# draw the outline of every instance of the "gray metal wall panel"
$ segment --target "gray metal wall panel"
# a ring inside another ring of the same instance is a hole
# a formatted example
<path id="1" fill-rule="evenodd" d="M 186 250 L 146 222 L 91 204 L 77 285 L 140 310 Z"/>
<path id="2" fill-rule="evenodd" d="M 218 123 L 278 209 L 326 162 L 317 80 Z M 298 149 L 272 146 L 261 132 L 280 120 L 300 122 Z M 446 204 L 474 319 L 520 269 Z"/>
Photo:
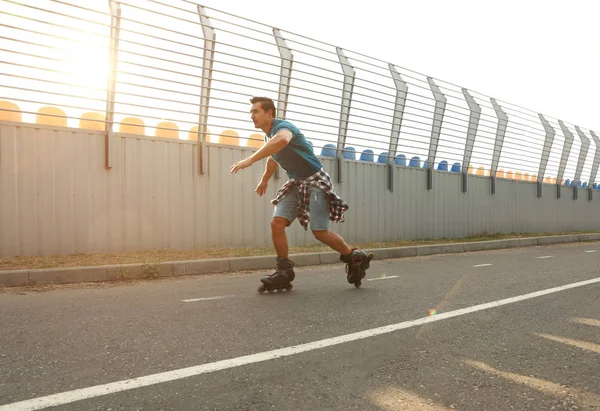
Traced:
<path id="1" fill-rule="evenodd" d="M 124 213 L 122 203 L 122 179 L 123 153 L 122 146 L 125 138 L 115 138 L 115 145 L 114 149 L 116 154 L 113 159 L 113 168 L 109 171 L 105 171 L 107 176 L 106 180 L 107 194 L 107 207 L 106 211 L 107 215 L 106 235 L 108 252 L 123 252 L 123 238 L 122 234 L 123 218 Z M 159 185 L 160 181 L 155 180 L 155 185 Z"/>
<path id="2" fill-rule="evenodd" d="M 73 178 L 74 220 L 74 231 L 75 237 L 74 242 L 75 246 L 74 253 L 91 253 L 90 224 L 90 208 L 91 204 L 90 187 L 90 172 L 79 172 L 89 168 L 90 154 L 90 147 L 92 140 L 87 133 L 73 133 L 73 144 L 76 154 Z"/>
<path id="3" fill-rule="evenodd" d="M 269 202 L 286 179 L 271 180 L 267 194 L 261 198 L 253 192 L 264 171 L 266 160 L 233 176 L 229 171 L 232 163 L 248 156 L 253 149 L 209 144 L 209 174 L 198 174 L 197 146 L 191 142 L 123 135 L 117 135 L 114 167 L 108 172 L 104 166 L 104 138 L 101 133 L 33 126 L 17 127 L 3 124 L 0 128 L 0 182 L 4 198 L 0 210 L 0 255 L 64 254 L 78 252 L 118 252 L 151 249 L 198 249 L 217 246 L 271 246 L 270 223 L 273 207 Z M 543 184 L 543 198 L 537 198 L 536 184 L 498 178 L 496 195 L 490 195 L 490 178 L 471 175 L 469 192 L 461 193 L 460 174 L 436 171 L 434 189 L 427 190 L 427 171 L 419 168 L 393 166 L 395 185 L 393 194 L 387 190 L 387 170 L 385 164 L 344 161 L 342 166 L 347 178 L 343 183 L 335 183 L 336 192 L 350 204 L 345 223 L 331 225 L 333 231 L 340 233 L 349 244 L 408 239 L 453 237 L 502 232 L 552 232 L 600 229 L 600 194 L 589 202 L 586 189 L 579 189 L 579 200 L 572 200 L 572 189 L 564 187 L 562 199 L 555 198 L 555 185 Z M 291 245 L 318 244 L 310 231 L 305 232 L 297 222 L 287 231 Z M 325 157 L 322 162 L 333 177 L 336 173 L 334 160 Z"/>
<path id="4" fill-rule="evenodd" d="M 35 151 L 33 152 L 32 163 L 27 165 L 28 170 L 34 173 L 31 177 L 33 181 L 27 182 L 34 185 L 36 194 L 34 202 L 29 205 L 28 209 L 35 208 L 35 213 L 38 217 L 36 222 L 38 231 L 37 246 L 41 255 L 48 255 L 59 254 L 59 246 L 57 222 L 61 220 L 56 215 L 57 204 L 64 199 L 60 195 L 62 189 L 56 186 L 66 184 L 59 178 L 55 178 L 57 163 L 63 162 L 64 153 L 59 153 L 59 148 L 54 131 L 44 132 L 40 130 L 33 130 Z M 64 220 L 60 224 L 67 224 Z"/>
<path id="5" fill-rule="evenodd" d="M 17 147 L 16 160 L 18 171 L 18 186 L 19 222 L 19 245 L 20 255 L 34 255 L 38 254 L 38 245 L 39 235 L 37 227 L 39 217 L 38 216 L 35 181 L 35 175 L 36 169 L 35 160 L 36 156 L 35 147 L 36 139 L 34 128 L 22 128 L 20 135 L 17 135 Z"/>
<path id="6" fill-rule="evenodd" d="M 17 197 L 19 182 L 16 176 L 20 174 L 17 162 L 17 136 L 18 130 L 16 126 L 0 125 L 0 234 L 0 256 L 4 256 L 19 255 L 18 241 L 19 237 L 19 203 Z"/>
<path id="7" fill-rule="evenodd" d="M 57 222 L 59 254 L 64 254 L 73 253 L 74 247 L 74 233 L 73 216 L 74 212 L 73 197 L 73 180 L 75 155 L 72 133 L 62 130 L 55 132 L 55 146 L 53 151 L 55 152 L 55 171 L 54 175 L 55 181 L 55 217 Z"/>
<path id="8" fill-rule="evenodd" d="M 181 198 L 179 194 L 180 180 L 180 171 L 179 146 L 176 141 L 168 140 L 166 141 L 157 143 L 163 145 L 162 149 L 167 151 L 167 204 L 166 208 L 168 211 L 167 215 L 169 239 L 167 248 L 172 249 L 177 249 L 181 248 L 181 229 L 182 221 L 180 211 Z"/>
<path id="9" fill-rule="evenodd" d="M 153 194 L 155 182 L 153 178 L 152 167 L 152 152 L 153 140 L 140 140 L 136 143 L 139 145 L 138 150 L 139 167 L 138 176 L 138 190 L 139 196 L 138 219 L 139 247 L 143 250 L 149 250 L 158 246 L 158 239 L 154 235 L 156 222 L 152 216 L 153 205 L 155 200 Z"/>
<path id="10" fill-rule="evenodd" d="M 139 244 L 138 219 L 139 213 L 138 202 L 139 198 L 138 187 L 138 155 L 137 151 L 140 146 L 137 140 L 133 139 L 124 139 L 122 143 L 124 161 L 122 170 L 123 176 L 123 192 L 122 196 L 123 218 L 122 230 L 124 251 L 129 252 L 139 249 Z"/>
<path id="11" fill-rule="evenodd" d="M 225 228 L 225 222 L 219 221 L 226 216 L 221 215 L 221 210 L 226 208 L 225 204 L 221 203 L 221 187 L 226 186 L 222 179 L 224 177 L 220 171 L 220 165 L 221 161 L 220 154 L 221 149 L 216 146 L 207 146 L 208 152 L 208 169 L 207 184 L 208 184 L 206 201 L 208 202 L 207 213 L 208 218 L 207 235 L 207 247 L 216 247 L 220 246 L 220 230 Z"/>
<path id="12" fill-rule="evenodd" d="M 200 163 L 199 162 L 199 150 L 198 145 L 193 145 L 194 176 L 195 175 L 193 186 L 194 184 L 194 219 L 193 223 L 194 231 L 194 249 L 203 249 L 208 247 L 208 223 L 209 219 L 208 206 L 208 176 L 199 174 Z"/>
<path id="13" fill-rule="evenodd" d="M 105 170 L 105 160 L 103 156 L 97 155 L 105 150 L 105 140 L 102 134 L 89 134 L 90 141 L 91 140 L 89 158 L 90 193 L 91 197 L 90 206 L 90 240 L 92 253 L 99 253 L 107 250 L 107 227 L 108 223 L 107 214 L 107 180 L 109 172 Z"/>

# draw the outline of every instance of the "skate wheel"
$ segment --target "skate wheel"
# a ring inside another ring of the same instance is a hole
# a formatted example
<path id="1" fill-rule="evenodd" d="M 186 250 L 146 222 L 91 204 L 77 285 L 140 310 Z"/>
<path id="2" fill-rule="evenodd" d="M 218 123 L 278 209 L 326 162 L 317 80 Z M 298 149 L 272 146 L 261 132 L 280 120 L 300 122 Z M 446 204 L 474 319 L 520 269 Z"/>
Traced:
<path id="1" fill-rule="evenodd" d="M 359 282 L 355 282 L 354 285 L 356 288 L 360 288 L 362 284 L 361 281 L 357 281 Z"/>
<path id="2" fill-rule="evenodd" d="M 293 287 L 293 286 L 294 285 L 290 284 L 285 287 L 286 291 L 291 291 Z"/>
<path id="3" fill-rule="evenodd" d="M 260 285 L 257 290 L 259 294 L 262 294 L 266 291 L 266 287 L 264 285 Z"/>

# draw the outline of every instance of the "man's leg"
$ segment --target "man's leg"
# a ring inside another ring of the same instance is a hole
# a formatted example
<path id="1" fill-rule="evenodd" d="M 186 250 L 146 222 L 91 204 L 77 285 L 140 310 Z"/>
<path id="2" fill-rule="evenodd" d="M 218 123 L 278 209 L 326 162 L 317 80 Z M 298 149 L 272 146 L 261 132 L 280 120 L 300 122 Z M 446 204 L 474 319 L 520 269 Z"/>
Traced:
<path id="1" fill-rule="evenodd" d="M 266 288 L 259 288 L 260 293 L 279 287 L 291 288 L 291 283 L 295 277 L 293 262 L 288 259 L 289 255 L 289 249 L 286 231 L 286 227 L 292 223 L 297 215 L 297 197 L 294 192 L 285 198 L 275 208 L 271 222 L 272 242 L 277 255 L 276 260 L 276 269 L 273 274 L 262 277 L 261 280 Z"/>
<path id="2" fill-rule="evenodd" d="M 285 230 L 289 223 L 289 221 L 287 218 L 279 217 L 273 217 L 271 222 L 272 240 L 277 256 L 286 258 L 287 259 L 289 255 L 289 249 L 287 237 Z"/>
<path id="3" fill-rule="evenodd" d="M 329 199 L 324 191 L 316 187 L 310 187 L 310 200 L 309 204 L 310 214 L 310 227 L 313 234 L 317 240 L 330 247 L 344 256 L 349 256 L 352 250 L 341 236 L 329 230 L 330 221 L 329 218 Z"/>
<path id="4" fill-rule="evenodd" d="M 316 239 L 340 253 L 341 255 L 346 256 L 350 255 L 352 251 L 351 249 L 341 236 L 336 233 L 332 232 L 328 230 L 312 230 L 313 233 Z"/>
<path id="5" fill-rule="evenodd" d="M 329 200 L 325 192 L 318 188 L 311 188 L 310 199 L 310 223 L 312 232 L 318 240 L 340 253 L 340 260 L 346 263 L 347 275 L 348 282 L 360 285 L 360 280 L 364 275 L 364 271 L 367 266 L 363 263 L 368 257 L 364 251 L 356 248 L 351 249 L 341 236 L 333 232 L 329 231 Z"/>
<path id="6" fill-rule="evenodd" d="M 288 238 L 287 240 L 286 229 L 297 217 L 298 212 L 297 205 L 298 187 L 293 187 L 290 192 L 275 208 L 271 222 L 272 242 L 278 257 L 282 257 L 288 260 L 289 253 Z"/>

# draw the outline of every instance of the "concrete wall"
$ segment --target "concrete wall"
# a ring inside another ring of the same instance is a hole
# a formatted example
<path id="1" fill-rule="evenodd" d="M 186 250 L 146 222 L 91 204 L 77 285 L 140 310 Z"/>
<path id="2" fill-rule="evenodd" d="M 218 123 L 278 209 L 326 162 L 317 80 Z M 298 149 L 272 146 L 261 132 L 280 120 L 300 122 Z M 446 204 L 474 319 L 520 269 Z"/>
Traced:
<path id="1" fill-rule="evenodd" d="M 119 252 L 158 249 L 200 249 L 210 247 L 248 246 L 271 246 L 269 221 L 274 207 L 269 202 L 286 179 L 283 171 L 279 180 L 272 180 L 266 196 L 258 197 L 254 190 L 264 170 L 264 161 L 235 175 L 229 173 L 231 164 L 250 155 L 253 149 L 235 146 L 209 145 L 209 173 L 204 175 L 198 174 L 198 156 L 196 143 L 190 141 L 117 134 L 115 140 L 115 165 L 110 171 L 105 168 L 105 138 L 101 132 L 0 121 L 0 256 Z M 572 200 L 573 187 L 562 187 L 562 199 L 557 199 L 555 185 L 544 185 L 544 197 L 537 198 L 537 187 L 535 183 L 498 179 L 496 195 L 490 195 L 490 178 L 470 175 L 469 193 L 462 193 L 460 174 L 436 171 L 433 190 L 427 190 L 427 170 L 394 166 L 394 192 L 387 191 L 387 170 L 385 165 L 346 160 L 343 165 L 344 182 L 336 185 L 336 192 L 351 205 L 344 223 L 332 224 L 332 228 L 351 242 L 453 237 L 492 233 L 527 232 L 553 232 L 600 229 L 600 192 L 595 191 L 593 201 L 588 201 L 587 190 L 579 189 L 579 200 Z M 304 232 L 296 221 L 288 234 L 291 245 L 316 243 L 310 232 Z M 323 163 L 336 182 L 335 161 L 324 157 Z"/>

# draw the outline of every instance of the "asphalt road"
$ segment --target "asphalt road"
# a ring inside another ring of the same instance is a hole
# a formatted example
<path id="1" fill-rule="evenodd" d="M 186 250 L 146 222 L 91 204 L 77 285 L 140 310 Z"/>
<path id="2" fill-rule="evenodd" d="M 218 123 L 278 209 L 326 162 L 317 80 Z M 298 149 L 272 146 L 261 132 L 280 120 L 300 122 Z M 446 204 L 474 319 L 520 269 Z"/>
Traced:
<path id="1" fill-rule="evenodd" d="M 0 293 L 0 409 L 123 410 L 491 410 L 600 410 L 600 243 L 584 243 L 389 260 L 374 261 L 360 290 L 345 282 L 343 264 L 297 269 L 293 292 L 259 295 L 256 291 L 262 271 L 90 286 L 61 286 L 42 292 L 25 289 L 6 289 Z"/>

